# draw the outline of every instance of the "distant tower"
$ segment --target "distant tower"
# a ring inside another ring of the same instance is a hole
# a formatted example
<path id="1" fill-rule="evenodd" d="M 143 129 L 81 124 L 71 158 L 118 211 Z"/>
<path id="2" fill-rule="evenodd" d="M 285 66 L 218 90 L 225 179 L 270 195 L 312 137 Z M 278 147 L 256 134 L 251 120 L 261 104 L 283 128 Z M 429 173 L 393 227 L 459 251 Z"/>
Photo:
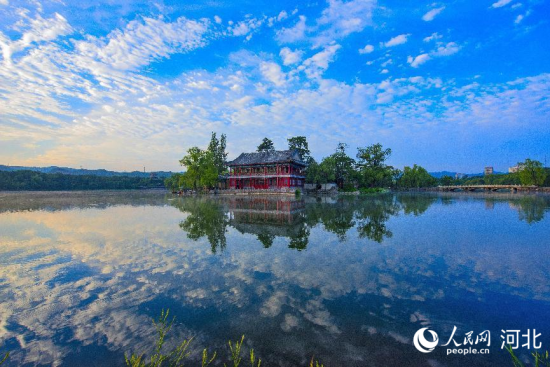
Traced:
<path id="1" fill-rule="evenodd" d="M 144 166 L 143 169 L 144 174 L 146 171 Z"/>
<path id="2" fill-rule="evenodd" d="M 489 175 L 493 175 L 494 171 L 493 167 L 492 167 L 489 166 L 484 168 L 484 174 L 485 176 Z"/>

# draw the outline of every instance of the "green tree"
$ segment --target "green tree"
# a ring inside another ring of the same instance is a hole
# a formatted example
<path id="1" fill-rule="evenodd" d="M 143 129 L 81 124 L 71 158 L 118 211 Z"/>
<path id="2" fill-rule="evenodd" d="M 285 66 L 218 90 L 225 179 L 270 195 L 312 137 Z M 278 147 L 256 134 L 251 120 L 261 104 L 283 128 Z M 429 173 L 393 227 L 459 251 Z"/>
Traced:
<path id="1" fill-rule="evenodd" d="M 176 173 L 168 177 L 164 180 L 164 184 L 167 189 L 174 192 L 175 191 L 179 190 L 182 185 L 183 187 L 182 183 L 183 177 L 185 174 Z"/>
<path id="2" fill-rule="evenodd" d="M 312 158 L 311 158 L 305 173 L 306 178 L 305 179 L 306 183 L 310 183 L 319 184 L 324 183 L 326 182 L 322 182 L 322 179 L 320 173 L 320 165 Z"/>
<path id="3" fill-rule="evenodd" d="M 452 176 L 444 175 L 439 180 L 440 185 L 445 186 L 449 186 L 453 185 L 455 181 Z"/>
<path id="4" fill-rule="evenodd" d="M 303 162 L 309 163 L 312 158 L 310 155 L 310 151 L 309 149 L 307 140 L 305 136 L 298 136 L 287 139 L 288 143 L 289 150 L 297 150 L 300 157 Z"/>
<path id="5" fill-rule="evenodd" d="M 364 148 L 358 148 L 357 156 L 358 160 L 357 164 L 359 171 L 360 182 L 362 186 L 371 187 L 379 187 L 390 186 L 396 173 L 394 172 L 394 168 L 385 164 L 386 160 L 391 154 L 391 148 L 383 149 L 381 144 L 378 143 Z"/>
<path id="6" fill-rule="evenodd" d="M 521 168 L 519 174 L 520 181 L 522 185 L 531 186 L 531 185 L 540 186 L 544 184 L 546 177 L 546 173 L 541 162 L 535 160 L 527 159 L 522 163 L 517 163 Z"/>
<path id="7" fill-rule="evenodd" d="M 422 167 L 415 164 L 412 168 L 407 166 L 404 169 L 403 174 L 400 178 L 398 182 L 398 186 L 404 188 L 412 188 L 431 187 L 437 185 L 437 179 L 430 175 L 427 170 Z"/>
<path id="8" fill-rule="evenodd" d="M 219 140 L 218 140 L 215 132 L 212 132 L 211 139 L 207 150 L 212 153 L 215 165 L 217 169 L 220 174 L 226 171 L 226 161 L 227 157 L 226 148 L 226 135 L 224 134 L 221 135 Z"/>
<path id="9" fill-rule="evenodd" d="M 192 147 L 186 152 L 189 153 L 180 160 L 180 164 L 188 169 L 183 177 L 183 182 L 186 186 L 191 187 L 196 190 L 200 187 L 206 188 L 214 186 L 218 180 L 218 170 L 215 163 L 214 154 L 208 150 L 204 151 L 197 147 Z"/>
<path id="10" fill-rule="evenodd" d="M 316 176 L 318 183 L 322 183 L 333 182 L 337 183 L 339 187 L 343 187 L 347 183 L 351 183 L 354 177 L 354 169 L 355 161 L 346 154 L 347 145 L 343 143 L 339 143 L 336 149 L 336 152 L 322 160 L 317 169 Z"/>
<path id="11" fill-rule="evenodd" d="M 269 138 L 265 137 L 264 139 L 263 137 L 262 143 L 257 147 L 257 151 L 260 152 L 264 152 L 273 151 L 275 150 L 273 142 Z"/>

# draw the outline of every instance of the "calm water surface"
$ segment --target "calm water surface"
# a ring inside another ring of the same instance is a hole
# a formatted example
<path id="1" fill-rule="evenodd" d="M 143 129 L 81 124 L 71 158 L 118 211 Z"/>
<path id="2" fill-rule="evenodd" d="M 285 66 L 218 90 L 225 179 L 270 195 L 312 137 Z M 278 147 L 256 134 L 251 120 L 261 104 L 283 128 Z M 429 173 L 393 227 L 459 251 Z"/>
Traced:
<path id="1" fill-rule="evenodd" d="M 0 193 L 0 352 L 12 351 L 8 365 L 123 366 L 125 352 L 150 350 L 155 336 L 150 320 L 167 307 L 177 318 L 170 342 L 193 336 L 196 351 L 208 346 L 224 355 L 225 341 L 246 335 L 246 348 L 254 348 L 268 366 L 306 365 L 313 354 L 327 366 L 492 366 L 511 365 L 506 351 L 501 350 L 500 329 L 536 329 L 544 348 L 550 349 L 550 199 L 538 196 L 463 194 L 445 195 L 384 195 L 361 198 L 306 198 L 260 197 L 177 198 L 161 193 Z M 440 344 L 447 342 L 455 325 L 458 342 L 463 340 L 465 332 L 491 330 L 490 356 L 447 356 L 443 346 L 428 354 L 419 353 L 411 342 L 416 330 L 428 326 L 440 335 Z"/>

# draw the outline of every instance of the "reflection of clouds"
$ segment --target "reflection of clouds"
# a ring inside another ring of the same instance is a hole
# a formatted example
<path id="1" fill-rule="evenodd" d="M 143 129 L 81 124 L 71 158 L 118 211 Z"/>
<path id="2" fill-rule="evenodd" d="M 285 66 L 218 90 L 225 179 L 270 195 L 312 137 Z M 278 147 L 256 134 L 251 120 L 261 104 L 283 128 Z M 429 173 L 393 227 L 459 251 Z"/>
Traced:
<path id="1" fill-rule="evenodd" d="M 279 291 L 270 296 L 263 304 L 260 311 L 263 316 L 270 317 L 278 316 L 281 312 L 282 306 L 286 304 L 287 294 Z"/>
<path id="2" fill-rule="evenodd" d="M 525 232 L 526 224 L 517 220 L 517 215 L 504 205 L 497 205 L 485 214 L 482 224 L 471 224 L 471 213 L 485 206 L 481 202 L 467 201 L 458 205 L 434 206 L 420 215 L 399 215 L 389 218 L 387 224 L 394 235 L 380 244 L 359 237 L 357 232 L 349 231 L 344 242 L 338 235 L 328 234 L 321 224 L 312 227 L 307 250 L 300 253 L 286 249 L 286 243 L 277 239 L 269 250 L 259 247 L 255 236 L 242 234 L 230 227 L 227 232 L 227 251 L 213 256 L 206 238 L 190 241 L 178 226 L 187 214 L 172 207 L 150 206 L 146 207 L 114 206 L 101 209 L 75 209 L 63 211 L 5 212 L 0 215 L 1 246 L 0 251 L 0 342 L 16 339 L 23 351 L 13 351 L 12 363 L 33 363 L 58 364 L 74 350 L 60 335 L 67 334 L 70 341 L 86 346 L 100 345 L 114 352 L 146 349 L 153 338 L 150 320 L 139 307 L 165 298 L 186 309 L 202 309 L 226 315 L 229 329 L 220 330 L 205 319 L 192 328 L 177 327 L 176 334 L 183 336 L 197 335 L 201 341 L 208 335 L 225 338 L 231 333 L 245 332 L 255 342 L 268 332 L 271 339 L 286 338 L 290 343 L 270 347 L 275 354 L 290 351 L 299 357 L 312 348 L 320 348 L 319 355 L 336 363 L 368 355 L 367 347 L 355 343 L 342 319 L 348 310 L 333 308 L 330 304 L 350 295 L 380 299 L 380 305 L 367 305 L 356 312 L 366 338 L 385 337 L 389 342 L 410 344 L 410 335 L 398 325 L 405 323 L 415 330 L 422 325 L 434 325 L 445 317 L 423 309 L 425 303 L 435 299 L 443 301 L 457 291 L 472 293 L 482 302 L 489 291 L 516 295 L 526 299 L 550 300 L 550 264 L 540 263 L 534 269 L 529 254 L 516 252 L 517 246 L 537 252 L 545 259 L 549 254 L 541 231 Z M 492 242 L 485 234 L 494 214 L 508 230 Z M 337 357 L 322 350 L 325 344 L 344 351 Z M 307 339 L 291 344 L 305 331 Z M 544 220 L 534 225 L 548 225 Z M 455 223 L 446 222 L 451 216 Z"/>
<path id="3" fill-rule="evenodd" d="M 296 316 L 289 314 L 285 314 L 284 320 L 281 324 L 281 328 L 286 332 L 290 332 L 291 330 L 299 326 L 299 320 Z"/>

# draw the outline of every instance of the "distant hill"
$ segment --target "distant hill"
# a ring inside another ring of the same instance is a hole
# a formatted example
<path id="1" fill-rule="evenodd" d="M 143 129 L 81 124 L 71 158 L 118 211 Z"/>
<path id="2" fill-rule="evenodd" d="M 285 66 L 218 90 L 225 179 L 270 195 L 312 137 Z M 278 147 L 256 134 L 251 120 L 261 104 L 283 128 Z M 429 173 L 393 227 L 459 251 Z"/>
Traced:
<path id="1" fill-rule="evenodd" d="M 149 178 L 152 173 L 161 179 L 168 177 L 174 173 L 170 171 L 143 172 L 139 171 L 125 172 L 110 171 L 103 169 L 90 170 L 86 169 L 77 169 L 73 168 L 52 166 L 48 167 L 35 167 L 13 166 L 0 165 L 0 171 L 5 171 L 9 172 L 25 170 L 46 173 L 59 173 L 69 175 L 93 175 L 103 177 L 112 177 L 116 176 L 142 178 Z"/>
<path id="2" fill-rule="evenodd" d="M 429 172 L 429 174 L 438 179 L 444 176 L 450 176 L 454 178 L 457 173 L 458 172 L 446 171 L 440 171 L 436 172 Z M 484 174 L 482 173 L 466 173 L 468 174 L 464 174 L 469 177 L 473 177 L 484 176 Z M 495 174 L 502 174 L 499 172 L 495 172 Z"/>

